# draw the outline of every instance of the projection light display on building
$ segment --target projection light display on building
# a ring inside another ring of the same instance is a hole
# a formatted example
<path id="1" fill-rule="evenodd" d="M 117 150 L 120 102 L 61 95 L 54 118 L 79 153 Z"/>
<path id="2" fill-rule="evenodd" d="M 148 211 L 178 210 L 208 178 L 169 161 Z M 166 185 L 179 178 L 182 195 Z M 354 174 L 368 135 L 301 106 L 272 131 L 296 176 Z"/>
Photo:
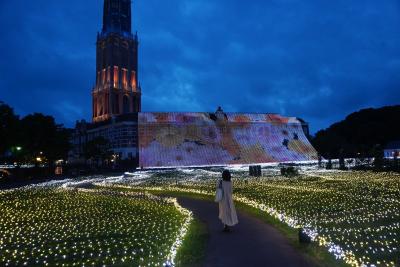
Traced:
<path id="1" fill-rule="evenodd" d="M 236 164 L 247 164 L 294 161 L 304 161 L 317 159 L 317 153 L 308 140 L 303 131 L 301 123 L 296 119 L 273 114 L 241 114 L 217 112 L 218 113 L 139 113 L 139 165 L 144 168 L 157 167 L 202 166 Z"/>

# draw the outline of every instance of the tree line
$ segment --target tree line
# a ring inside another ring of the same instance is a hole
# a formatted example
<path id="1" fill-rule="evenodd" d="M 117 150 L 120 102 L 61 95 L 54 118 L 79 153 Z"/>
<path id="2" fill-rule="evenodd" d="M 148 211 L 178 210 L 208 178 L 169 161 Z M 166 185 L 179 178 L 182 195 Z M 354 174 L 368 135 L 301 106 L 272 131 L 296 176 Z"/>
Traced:
<path id="1" fill-rule="evenodd" d="M 334 124 L 328 128 L 320 131 L 312 138 L 312 142 L 317 151 L 325 158 L 339 158 L 343 157 L 352 158 L 375 157 L 383 152 L 384 147 L 390 142 L 400 140 L 399 124 L 400 122 L 400 106 L 389 106 L 376 109 L 371 108 L 358 111 L 349 115 L 342 121 Z"/>
<path id="2" fill-rule="evenodd" d="M 15 113 L 12 107 L 0 101 L 0 163 L 8 162 L 13 162 L 31 164 L 42 164 L 53 165 L 56 160 L 67 160 L 70 147 L 69 141 L 72 130 L 66 128 L 61 124 L 57 124 L 54 118 L 40 113 L 31 114 L 21 118 Z"/>

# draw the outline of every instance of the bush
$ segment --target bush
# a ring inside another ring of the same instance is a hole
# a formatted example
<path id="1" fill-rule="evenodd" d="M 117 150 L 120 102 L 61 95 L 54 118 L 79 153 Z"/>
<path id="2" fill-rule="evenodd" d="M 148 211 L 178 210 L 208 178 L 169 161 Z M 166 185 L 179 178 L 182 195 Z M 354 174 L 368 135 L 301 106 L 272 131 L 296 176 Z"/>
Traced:
<path id="1" fill-rule="evenodd" d="M 292 177 L 297 176 L 299 175 L 299 171 L 294 167 L 292 166 L 288 166 L 290 167 L 282 167 L 281 170 L 281 175 L 287 177 Z"/>

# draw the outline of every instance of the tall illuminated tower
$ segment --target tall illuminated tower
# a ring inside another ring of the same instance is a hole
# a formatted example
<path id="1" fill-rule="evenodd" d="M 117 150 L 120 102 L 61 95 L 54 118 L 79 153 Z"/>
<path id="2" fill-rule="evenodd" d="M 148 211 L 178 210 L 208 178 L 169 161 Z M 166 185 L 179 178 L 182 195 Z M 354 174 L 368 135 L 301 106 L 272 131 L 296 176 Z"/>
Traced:
<path id="1" fill-rule="evenodd" d="M 141 112 L 141 90 L 138 81 L 138 39 L 137 34 L 133 35 L 131 28 L 131 0 L 104 0 L 103 29 L 97 36 L 96 73 L 96 84 L 92 92 L 93 104 L 93 122 L 99 122 L 107 120 L 111 117 L 126 114 Z"/>

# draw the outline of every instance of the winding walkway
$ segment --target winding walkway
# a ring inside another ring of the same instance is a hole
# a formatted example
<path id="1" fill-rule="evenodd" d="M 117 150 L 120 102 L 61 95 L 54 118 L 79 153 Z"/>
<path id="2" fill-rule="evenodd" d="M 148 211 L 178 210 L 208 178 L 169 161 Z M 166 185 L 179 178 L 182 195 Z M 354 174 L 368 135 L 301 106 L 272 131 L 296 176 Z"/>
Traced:
<path id="1" fill-rule="evenodd" d="M 212 267 L 283 267 L 310 267 L 314 265 L 308 261 L 288 243 L 288 241 L 277 230 L 258 219 L 238 210 L 239 224 L 232 229 L 232 232 L 226 233 L 222 232 L 222 225 L 218 218 L 218 208 L 217 204 L 210 201 L 205 201 L 186 198 L 178 198 L 180 205 L 192 211 L 195 217 L 207 225 L 209 236 L 206 252 L 205 260 L 201 266 Z"/>

